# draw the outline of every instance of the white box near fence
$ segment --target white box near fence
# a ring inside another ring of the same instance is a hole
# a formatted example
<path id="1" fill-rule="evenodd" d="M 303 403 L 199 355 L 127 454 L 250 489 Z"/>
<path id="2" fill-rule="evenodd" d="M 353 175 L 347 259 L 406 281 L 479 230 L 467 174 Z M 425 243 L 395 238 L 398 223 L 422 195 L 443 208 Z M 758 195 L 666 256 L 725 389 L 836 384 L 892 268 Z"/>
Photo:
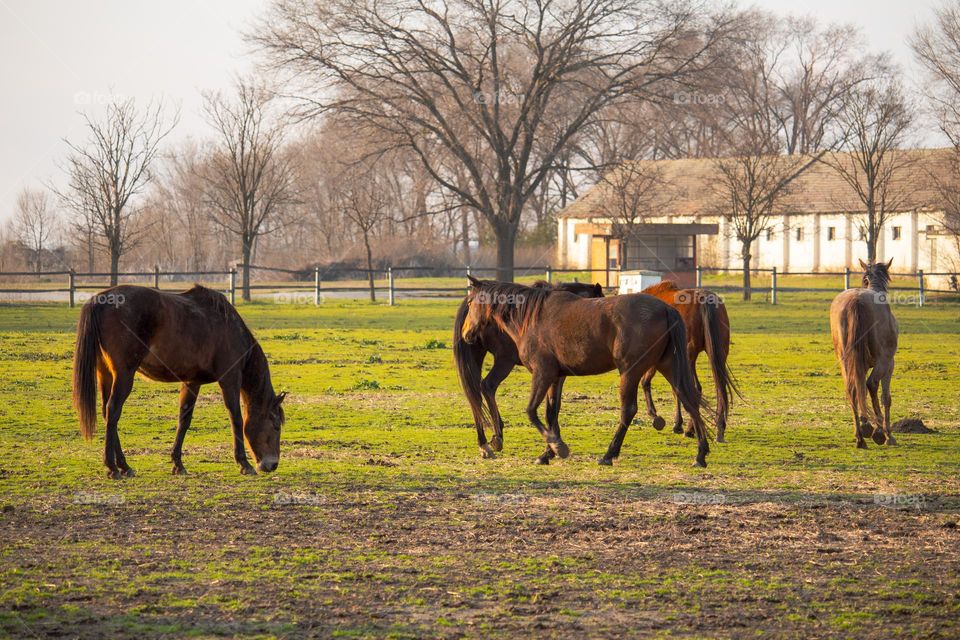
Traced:
<path id="1" fill-rule="evenodd" d="M 619 273 L 619 285 L 618 294 L 639 293 L 644 289 L 652 285 L 659 283 L 662 279 L 662 272 L 643 270 L 628 270 Z"/>

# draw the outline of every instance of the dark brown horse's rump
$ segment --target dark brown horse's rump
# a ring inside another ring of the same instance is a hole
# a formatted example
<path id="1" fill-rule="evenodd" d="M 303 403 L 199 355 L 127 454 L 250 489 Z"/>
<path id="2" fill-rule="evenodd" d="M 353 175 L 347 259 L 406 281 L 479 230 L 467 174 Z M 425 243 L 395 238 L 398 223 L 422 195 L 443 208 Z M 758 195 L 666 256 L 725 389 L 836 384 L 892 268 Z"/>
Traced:
<path id="1" fill-rule="evenodd" d="M 101 390 L 102 413 L 107 425 L 104 462 L 113 478 L 132 474 L 120 447 L 117 427 L 122 407 L 132 388 L 137 371 L 157 381 L 181 383 L 181 408 L 176 443 L 172 454 L 175 474 L 184 472 L 179 453 L 199 390 L 202 384 L 217 382 L 221 387 L 234 431 L 234 455 L 244 472 L 254 472 L 245 455 L 244 440 L 250 447 L 262 471 L 272 471 L 279 462 L 279 429 L 283 421 L 282 396 L 274 393 L 266 357 L 244 321 L 223 295 L 198 285 L 183 293 L 166 293 L 139 286 L 126 285 L 100 291 L 85 304 L 80 315 L 75 356 L 73 394 L 84 437 L 93 437 L 97 418 L 97 385 Z M 247 410 L 243 415 L 241 401 Z"/>

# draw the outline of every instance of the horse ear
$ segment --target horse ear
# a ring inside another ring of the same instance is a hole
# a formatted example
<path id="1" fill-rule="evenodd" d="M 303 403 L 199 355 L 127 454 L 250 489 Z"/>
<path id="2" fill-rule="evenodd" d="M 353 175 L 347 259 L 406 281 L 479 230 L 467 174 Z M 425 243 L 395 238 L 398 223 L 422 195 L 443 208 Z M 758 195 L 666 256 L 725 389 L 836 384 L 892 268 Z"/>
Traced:
<path id="1" fill-rule="evenodd" d="M 599 283 L 595 283 L 594 288 L 594 293 L 595 293 L 597 297 L 603 297 L 604 295 L 603 288 L 601 284 Z"/>
<path id="2" fill-rule="evenodd" d="M 889 270 L 892 264 L 893 260 L 893 258 L 891 258 L 886 264 L 887 269 Z"/>
<path id="3" fill-rule="evenodd" d="M 473 287 L 477 287 L 480 285 L 480 281 L 471 275 L 467 275 L 468 280 Z"/>
<path id="4" fill-rule="evenodd" d="M 865 269 L 869 266 L 865 263 L 864 263 L 862 259 L 858 259 L 859 265 L 860 263 L 861 268 Z"/>
<path id="5" fill-rule="evenodd" d="M 283 391 L 277 395 L 275 401 L 276 406 L 282 405 L 281 404 L 287 395 L 287 391 Z"/>

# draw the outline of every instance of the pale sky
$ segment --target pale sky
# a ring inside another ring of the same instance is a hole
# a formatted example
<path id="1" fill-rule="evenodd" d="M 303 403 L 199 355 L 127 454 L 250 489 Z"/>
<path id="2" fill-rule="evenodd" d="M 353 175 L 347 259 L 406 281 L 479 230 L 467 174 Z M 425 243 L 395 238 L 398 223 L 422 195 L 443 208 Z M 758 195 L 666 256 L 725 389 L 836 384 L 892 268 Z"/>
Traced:
<path id="1" fill-rule="evenodd" d="M 80 111 L 96 112 L 113 95 L 135 97 L 140 105 L 161 97 L 171 109 L 179 105 L 182 119 L 170 140 L 174 143 L 187 137 L 202 138 L 209 134 L 199 113 L 203 89 L 228 89 L 234 74 L 251 71 L 254 61 L 241 35 L 269 4 L 263 0 L 0 0 L 0 222 L 11 217 L 17 191 L 26 186 L 41 187 L 47 182 L 62 183 L 62 174 L 56 163 L 67 154 L 63 138 L 82 141 L 85 135 Z M 756 0 L 752 5 L 778 12 L 815 16 L 822 22 L 846 22 L 860 26 L 870 50 L 887 51 L 907 70 L 908 81 L 918 75 L 905 41 L 915 24 L 928 20 L 938 0 Z"/>

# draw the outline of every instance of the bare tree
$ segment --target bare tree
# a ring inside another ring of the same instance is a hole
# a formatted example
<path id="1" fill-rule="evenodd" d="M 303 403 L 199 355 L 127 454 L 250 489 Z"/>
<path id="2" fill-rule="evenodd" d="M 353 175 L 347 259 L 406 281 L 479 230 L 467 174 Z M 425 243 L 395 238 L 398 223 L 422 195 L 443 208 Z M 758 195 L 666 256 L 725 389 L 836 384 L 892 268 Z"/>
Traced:
<path id="1" fill-rule="evenodd" d="M 620 237 L 631 237 L 635 235 L 637 227 L 650 217 L 658 214 L 659 210 L 668 205 L 671 198 L 668 185 L 663 176 L 660 166 L 653 162 L 635 161 L 627 161 L 612 169 L 602 176 L 599 184 L 604 193 L 602 208 L 603 215 L 611 220 L 613 233 Z"/>
<path id="2" fill-rule="evenodd" d="M 786 103 L 777 83 L 778 71 L 781 67 L 784 47 L 776 22 L 769 16 L 761 15 L 753 20 L 753 36 L 744 42 L 738 63 L 739 75 L 725 94 L 723 116 L 727 143 L 731 155 L 713 161 L 716 177 L 713 185 L 718 211 L 728 222 L 734 236 L 741 245 L 743 300 L 751 299 L 751 267 L 753 242 L 770 226 L 772 217 L 781 212 L 781 206 L 795 180 L 821 157 L 824 152 L 809 156 L 787 154 L 787 141 L 790 137 L 784 127 Z"/>
<path id="3" fill-rule="evenodd" d="M 138 242 L 140 232 L 134 224 L 139 211 L 134 200 L 152 179 L 151 167 L 159 152 L 160 144 L 177 123 L 176 115 L 169 126 L 164 124 L 162 104 L 158 103 L 138 113 L 134 99 L 107 104 L 104 120 L 96 121 L 85 115 L 89 138 L 84 145 L 67 142 L 71 151 L 67 159 L 68 187 L 57 193 L 63 203 L 81 218 L 81 224 L 96 232 L 98 241 L 110 252 L 111 285 L 117 285 L 120 259 Z"/>
<path id="4" fill-rule="evenodd" d="M 845 153 L 826 155 L 824 161 L 834 169 L 851 188 L 862 207 L 863 211 L 850 214 L 865 240 L 869 263 L 877 260 L 877 242 L 890 215 L 900 211 L 907 194 L 897 177 L 913 162 L 913 156 L 898 152 L 907 140 L 914 117 L 914 106 L 904 95 L 899 80 L 895 77 L 859 86 L 852 92 L 848 107 L 839 118 L 849 137 Z"/>
<path id="5" fill-rule="evenodd" d="M 13 220 L 13 232 L 19 243 L 29 251 L 34 268 L 39 277 L 43 267 L 43 254 L 45 249 L 49 250 L 48 244 L 56 230 L 58 219 L 55 211 L 46 192 L 37 190 L 25 189 L 19 193 L 16 203 L 16 209 Z"/>
<path id="6" fill-rule="evenodd" d="M 238 79 L 235 86 L 236 96 L 231 100 L 216 92 L 205 95 L 205 115 L 216 132 L 214 147 L 201 175 L 206 184 L 207 198 L 214 211 L 217 223 L 239 239 L 242 263 L 242 298 L 250 301 L 250 264 L 255 245 L 260 236 L 281 226 L 283 209 L 296 202 L 296 169 L 283 148 L 285 124 L 272 110 L 273 94 L 253 83 Z"/>
<path id="7" fill-rule="evenodd" d="M 308 115 L 332 111 L 351 118 L 357 127 L 377 131 L 380 140 L 412 149 L 434 180 L 484 217 L 496 236 L 498 278 L 512 281 L 515 243 L 523 209 L 580 128 L 599 110 L 629 93 L 638 98 L 648 94 L 659 82 L 696 72 L 719 37 L 724 21 L 706 13 L 700 4 L 646 0 L 573 0 L 564 3 L 516 1 L 444 0 L 434 3 L 405 0 L 385 3 L 374 0 L 278 0 L 253 39 L 264 48 L 272 62 L 301 83 Z M 458 164 L 467 181 L 457 181 L 444 160 Z M 436 145 L 448 151 L 444 155 L 432 153 Z"/>
<path id="8" fill-rule="evenodd" d="M 338 191 L 336 198 L 343 213 L 360 234 L 365 252 L 369 293 L 371 302 L 376 302 L 375 282 L 372 243 L 372 239 L 389 215 L 385 185 L 374 170 L 360 171 L 357 165 L 349 165 L 343 169 L 350 176 L 344 176 L 343 185 Z"/>
<path id="9" fill-rule="evenodd" d="M 932 104 L 941 129 L 955 147 L 960 148 L 960 1 L 950 0 L 945 2 L 936 10 L 932 24 L 922 25 L 916 29 L 910 40 L 910 44 L 917 60 L 929 74 L 928 96 Z"/>

